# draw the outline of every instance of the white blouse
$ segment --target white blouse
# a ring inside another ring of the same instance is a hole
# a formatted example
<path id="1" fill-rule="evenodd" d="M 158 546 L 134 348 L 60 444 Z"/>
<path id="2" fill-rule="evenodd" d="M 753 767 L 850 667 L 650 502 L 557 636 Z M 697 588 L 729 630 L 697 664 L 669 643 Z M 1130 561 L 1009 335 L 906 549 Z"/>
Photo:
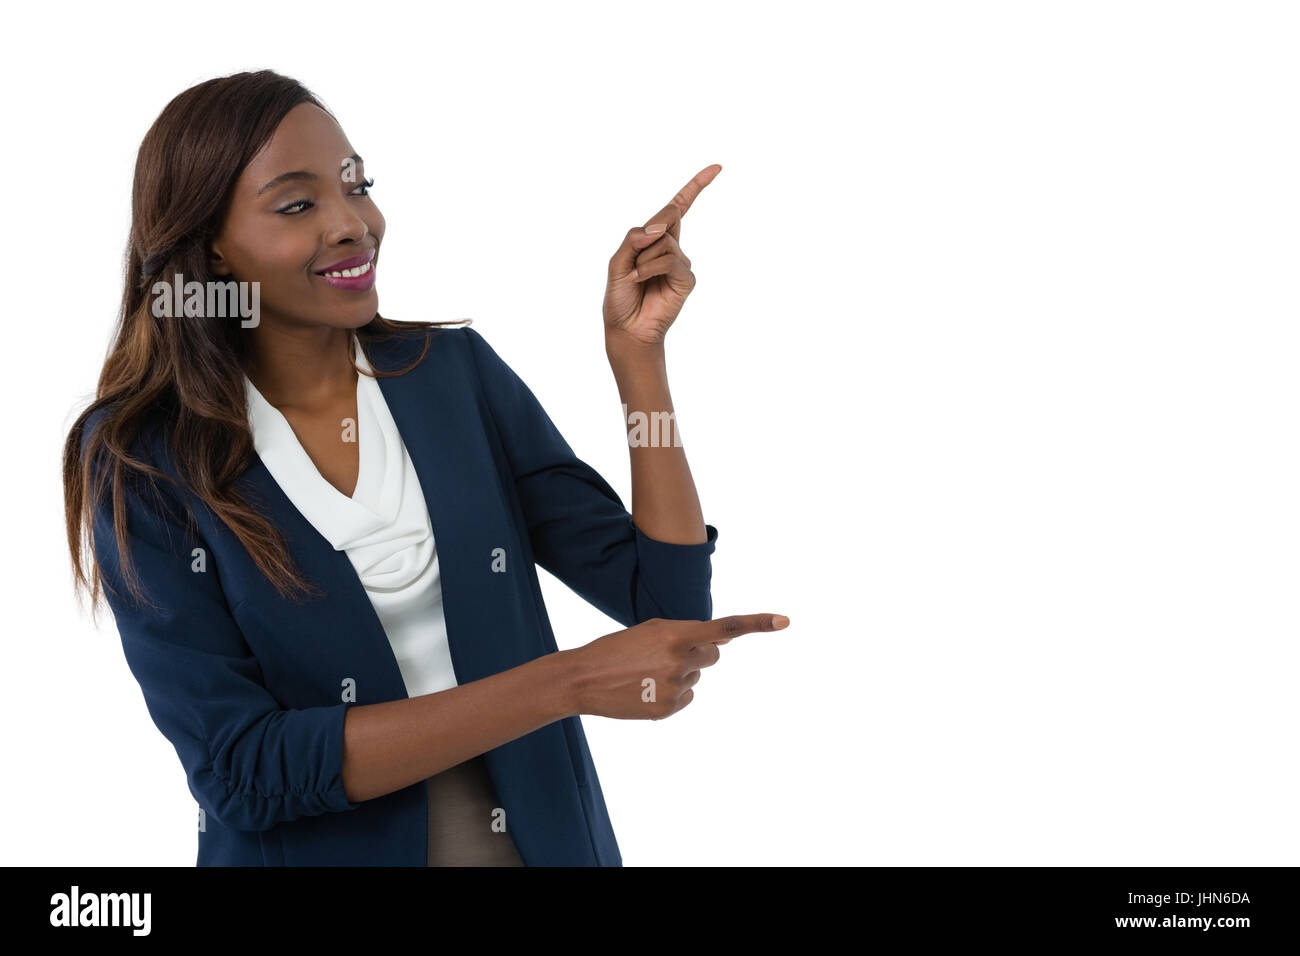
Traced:
<path id="1" fill-rule="evenodd" d="M 245 375 L 250 424 L 256 451 L 279 486 L 295 506 L 335 549 L 345 551 L 374 607 L 393 650 L 409 696 L 413 697 L 457 687 L 448 643 L 443 609 L 438 559 L 429 515 L 416 472 L 375 378 L 360 373 L 357 384 L 358 419 L 354 431 L 359 447 L 360 466 L 356 490 L 349 498 L 322 477 L 281 412 L 269 403 Z M 355 358 L 360 370 L 372 370 L 354 334 Z"/>

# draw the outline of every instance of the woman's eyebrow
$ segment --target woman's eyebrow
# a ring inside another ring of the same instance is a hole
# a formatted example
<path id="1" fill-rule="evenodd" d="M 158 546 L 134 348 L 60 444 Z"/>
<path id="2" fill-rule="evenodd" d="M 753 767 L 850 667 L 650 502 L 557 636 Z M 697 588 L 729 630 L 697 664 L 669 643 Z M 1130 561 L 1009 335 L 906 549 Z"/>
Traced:
<path id="1" fill-rule="evenodd" d="M 280 175 L 274 178 L 257 191 L 259 196 L 284 182 L 291 181 L 313 181 L 318 178 L 316 174 L 306 171 L 292 171 Z M 358 165 L 365 162 L 359 155 L 354 154 L 347 158 Z"/>

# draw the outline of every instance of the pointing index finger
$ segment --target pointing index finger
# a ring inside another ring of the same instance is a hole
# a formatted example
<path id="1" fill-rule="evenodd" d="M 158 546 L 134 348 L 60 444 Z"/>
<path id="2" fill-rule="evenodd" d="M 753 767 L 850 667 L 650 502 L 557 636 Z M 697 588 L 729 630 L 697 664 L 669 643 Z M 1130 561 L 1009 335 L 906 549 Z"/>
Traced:
<path id="1" fill-rule="evenodd" d="M 667 232 L 676 239 L 680 238 L 679 230 L 681 217 L 687 212 L 704 187 L 711 182 L 722 168 L 720 164 L 714 164 L 702 170 L 685 185 L 662 210 L 649 220 L 645 225 L 661 222 L 668 223 Z"/>
<path id="2" fill-rule="evenodd" d="M 779 614 L 764 613 L 760 614 L 732 615 L 699 623 L 688 631 L 683 639 L 688 647 L 728 640 L 743 634 L 780 630 L 789 625 L 789 619 Z"/>

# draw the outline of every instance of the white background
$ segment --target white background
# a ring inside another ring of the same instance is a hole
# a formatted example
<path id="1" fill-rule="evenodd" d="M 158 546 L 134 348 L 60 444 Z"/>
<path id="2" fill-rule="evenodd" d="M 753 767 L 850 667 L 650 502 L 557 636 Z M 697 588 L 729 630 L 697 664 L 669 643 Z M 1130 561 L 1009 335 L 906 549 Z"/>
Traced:
<path id="1" fill-rule="evenodd" d="M 671 387 L 706 520 L 719 529 L 713 581 L 714 613 L 785 612 L 789 629 L 733 640 L 686 710 L 662 722 L 584 719 L 625 864 L 1292 865 L 1297 864 L 1297 576 L 1300 570 L 1297 344 L 1300 38 L 1294 5 L 1261 3 L 661 3 L 429 4 L 20 5 L 7 12 L 3 54 L 8 372 L 3 378 L 6 433 L 3 570 L 6 698 L 0 821 L 5 864 L 194 864 L 197 810 L 172 747 L 153 727 L 107 611 L 98 630 L 73 600 L 58 464 L 68 426 L 92 396 L 120 300 L 134 150 L 169 98 L 208 77 L 269 66 L 320 94 L 364 157 L 387 225 L 380 311 L 399 320 L 475 319 L 474 326 L 533 389 L 574 448 L 631 503 L 627 451 L 600 327 L 606 263 L 618 243 L 709 163 L 724 166 L 683 222 L 682 243 L 699 281 L 667 340 Z M 619 627 L 543 572 L 546 599 L 561 646 L 577 646 Z"/>

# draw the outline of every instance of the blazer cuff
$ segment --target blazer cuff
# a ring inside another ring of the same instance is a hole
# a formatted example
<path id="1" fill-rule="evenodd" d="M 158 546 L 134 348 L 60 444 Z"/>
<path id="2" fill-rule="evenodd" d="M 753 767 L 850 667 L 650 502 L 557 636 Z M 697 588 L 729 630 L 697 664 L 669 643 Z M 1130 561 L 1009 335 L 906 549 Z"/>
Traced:
<path id="1" fill-rule="evenodd" d="M 632 521 L 636 537 L 639 585 L 661 610 L 660 617 L 684 620 L 710 620 L 712 615 L 711 596 L 711 556 L 715 551 L 718 532 L 715 526 L 706 523 L 707 540 L 703 543 L 686 545 L 663 542 L 649 537 Z"/>
<path id="2" fill-rule="evenodd" d="M 342 761 L 344 738 L 344 728 L 347 710 L 354 705 L 351 701 L 330 708 L 332 712 L 325 724 L 324 746 L 328 759 L 326 778 L 329 782 L 329 786 L 321 795 L 324 811 L 344 811 L 358 808 L 362 803 L 350 801 L 347 797 L 342 778 Z"/>

